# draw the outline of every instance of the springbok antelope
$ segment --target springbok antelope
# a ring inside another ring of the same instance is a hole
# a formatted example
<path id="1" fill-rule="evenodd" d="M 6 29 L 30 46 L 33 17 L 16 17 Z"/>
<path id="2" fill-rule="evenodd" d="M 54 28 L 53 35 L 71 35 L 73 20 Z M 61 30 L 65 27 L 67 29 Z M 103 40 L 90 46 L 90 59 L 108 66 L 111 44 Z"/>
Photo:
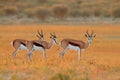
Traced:
<path id="1" fill-rule="evenodd" d="M 13 53 L 12 54 L 13 57 L 15 57 L 19 50 L 27 50 L 27 45 L 29 41 L 30 43 L 30 41 L 22 39 L 16 39 L 14 40 L 13 40 L 12 44 L 15 49 Z M 41 33 L 40 34 L 39 29 L 37 33 L 39 34 L 35 35 L 40 39 L 38 40 L 43 41 L 44 39 L 43 31 L 41 29 Z"/>
<path id="2" fill-rule="evenodd" d="M 95 39 L 95 36 L 97 35 L 93 34 L 93 30 L 91 34 L 88 33 L 88 30 L 85 34 L 86 39 L 87 37 L 87 42 L 86 43 L 80 40 L 68 39 L 63 39 L 61 42 L 61 46 L 63 49 L 63 50 L 60 54 L 60 55 L 63 59 L 64 55 L 68 49 L 70 49 L 78 51 L 78 60 L 80 60 L 81 55 L 81 51 L 83 51 L 90 46 L 90 45 L 92 41 L 94 37 Z"/>
<path id="3" fill-rule="evenodd" d="M 57 37 L 54 32 L 53 35 L 51 32 L 50 35 L 51 42 L 47 43 L 49 42 L 43 41 L 35 40 L 28 42 L 27 48 L 28 48 L 27 58 L 31 60 L 32 59 L 32 55 L 33 51 L 38 50 L 42 51 L 43 53 L 43 59 L 47 58 L 46 57 L 46 49 L 50 49 L 54 43 L 58 44 Z"/>

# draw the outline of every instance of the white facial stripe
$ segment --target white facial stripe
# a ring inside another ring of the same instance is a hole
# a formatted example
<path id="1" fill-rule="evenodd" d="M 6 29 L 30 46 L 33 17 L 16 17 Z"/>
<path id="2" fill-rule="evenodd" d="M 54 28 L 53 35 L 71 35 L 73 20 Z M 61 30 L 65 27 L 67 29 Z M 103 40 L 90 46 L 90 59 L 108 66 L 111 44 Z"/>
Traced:
<path id="1" fill-rule="evenodd" d="M 54 44 L 57 44 L 58 42 L 56 38 L 54 38 L 52 39 Z"/>
<path id="2" fill-rule="evenodd" d="M 92 41 L 92 37 L 88 37 L 88 43 L 91 43 Z"/>
<path id="3" fill-rule="evenodd" d="M 27 50 L 27 47 L 22 44 L 21 44 L 19 48 L 22 50 Z"/>

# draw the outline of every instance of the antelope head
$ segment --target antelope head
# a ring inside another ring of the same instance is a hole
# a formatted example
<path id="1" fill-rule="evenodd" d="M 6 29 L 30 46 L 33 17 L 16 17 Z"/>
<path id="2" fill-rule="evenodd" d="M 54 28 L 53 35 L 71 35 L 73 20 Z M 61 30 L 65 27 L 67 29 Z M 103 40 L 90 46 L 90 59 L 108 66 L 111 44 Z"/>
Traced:
<path id="1" fill-rule="evenodd" d="M 85 35 L 86 39 L 87 37 L 88 43 L 91 43 L 94 37 L 95 39 L 96 36 L 93 32 L 93 30 L 91 34 L 88 33 L 88 31 L 86 31 Z"/>
<path id="2" fill-rule="evenodd" d="M 44 39 L 43 31 L 41 29 L 41 34 L 38 29 L 37 33 L 39 34 L 36 35 L 39 39 L 43 41 Z"/>
<path id="3" fill-rule="evenodd" d="M 50 33 L 50 37 L 53 41 L 54 43 L 58 44 L 57 37 L 55 34 L 56 33 Z"/>

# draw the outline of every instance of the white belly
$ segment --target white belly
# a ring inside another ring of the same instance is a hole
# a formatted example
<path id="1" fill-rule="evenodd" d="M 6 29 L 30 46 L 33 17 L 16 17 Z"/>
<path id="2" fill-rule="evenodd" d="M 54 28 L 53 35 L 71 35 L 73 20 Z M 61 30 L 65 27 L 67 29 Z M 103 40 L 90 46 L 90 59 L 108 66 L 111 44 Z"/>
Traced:
<path id="1" fill-rule="evenodd" d="M 22 50 L 27 50 L 27 47 L 22 44 L 20 46 L 21 51 Z"/>
<path id="2" fill-rule="evenodd" d="M 69 49 L 77 51 L 82 50 L 80 51 L 85 51 L 85 49 L 80 49 L 79 47 L 71 45 L 69 45 L 68 48 Z"/>
<path id="3" fill-rule="evenodd" d="M 76 46 L 70 45 L 69 44 L 68 49 L 79 51 L 77 50 L 80 50 L 80 48 Z"/>
<path id="4" fill-rule="evenodd" d="M 40 50 L 40 51 L 44 49 L 41 47 L 35 46 L 34 44 L 33 49 L 36 50 Z"/>

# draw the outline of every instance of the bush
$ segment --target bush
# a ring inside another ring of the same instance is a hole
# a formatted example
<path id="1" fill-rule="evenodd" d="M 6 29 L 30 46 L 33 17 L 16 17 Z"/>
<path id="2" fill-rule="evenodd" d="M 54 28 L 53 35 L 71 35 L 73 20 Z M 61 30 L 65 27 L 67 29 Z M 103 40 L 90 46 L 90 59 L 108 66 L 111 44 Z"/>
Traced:
<path id="1" fill-rule="evenodd" d="M 36 0 L 41 3 L 47 2 L 47 0 Z"/>
<path id="2" fill-rule="evenodd" d="M 5 7 L 2 5 L 0 5 L 0 9 L 3 9 Z"/>
<path id="3" fill-rule="evenodd" d="M 51 7 L 53 15 L 58 18 L 62 18 L 66 17 L 66 16 L 68 13 L 68 7 L 63 4 L 57 4 L 59 5 L 54 5 Z"/>
<path id="4" fill-rule="evenodd" d="M 26 16 L 32 18 L 30 17 L 34 17 L 34 12 L 32 8 L 28 8 L 24 10 L 24 12 Z"/>
<path id="5" fill-rule="evenodd" d="M 0 16 L 5 16 L 5 12 L 1 9 L 0 10 Z"/>
<path id="6" fill-rule="evenodd" d="M 35 12 L 35 16 L 40 19 L 43 20 L 49 15 L 49 10 L 46 8 L 40 7 L 42 8 L 38 8 Z"/>
<path id="7" fill-rule="evenodd" d="M 51 80 L 70 80 L 70 77 L 67 75 L 60 73 L 58 73 L 52 77 Z"/>
<path id="8" fill-rule="evenodd" d="M 103 16 L 104 17 L 110 17 L 110 12 L 106 10 L 97 8 L 93 10 L 93 15 L 97 17 Z"/>
<path id="9" fill-rule="evenodd" d="M 26 79 L 23 75 L 15 73 L 14 72 L 11 76 L 11 79 L 9 80 L 26 80 Z"/>
<path id="10" fill-rule="evenodd" d="M 74 9 L 70 12 L 70 16 L 75 17 L 80 17 L 81 15 L 81 11 L 78 9 Z"/>
<path id="11" fill-rule="evenodd" d="M 4 8 L 4 11 L 6 15 L 14 15 L 19 13 L 19 11 L 17 7 L 8 7 Z"/>
<path id="12" fill-rule="evenodd" d="M 118 8 L 114 10 L 112 14 L 112 16 L 116 18 L 120 18 L 120 8 Z"/>
<path id="13" fill-rule="evenodd" d="M 104 18 L 105 17 L 110 17 L 111 15 L 112 14 L 108 11 L 104 10 L 102 14 Z"/>
<path id="14" fill-rule="evenodd" d="M 80 4 L 84 1 L 81 0 L 76 0 L 77 3 Z"/>
<path id="15" fill-rule="evenodd" d="M 93 15 L 97 17 L 99 17 L 101 14 L 100 9 L 97 8 L 93 10 Z"/>
<path id="16" fill-rule="evenodd" d="M 0 0 L 0 2 L 15 2 L 19 0 L 17 0 Z"/>
<path id="17" fill-rule="evenodd" d="M 93 13 L 89 10 L 82 10 L 81 12 L 81 16 L 84 17 L 90 17 L 92 14 Z"/>

